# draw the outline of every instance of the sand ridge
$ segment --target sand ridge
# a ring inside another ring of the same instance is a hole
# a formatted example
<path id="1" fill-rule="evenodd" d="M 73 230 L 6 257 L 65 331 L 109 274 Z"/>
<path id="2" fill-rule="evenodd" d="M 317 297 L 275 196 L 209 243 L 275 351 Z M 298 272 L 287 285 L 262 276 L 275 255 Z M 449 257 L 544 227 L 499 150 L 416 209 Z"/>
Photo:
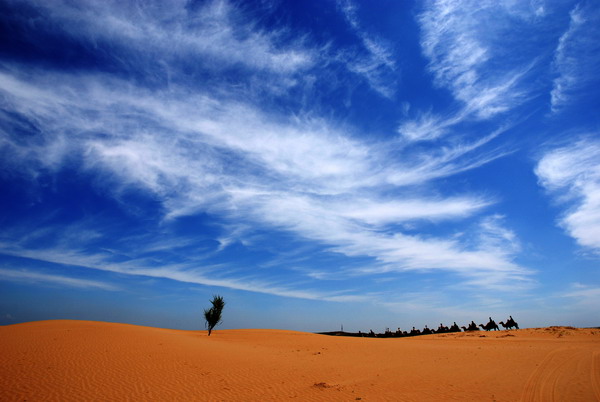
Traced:
<path id="1" fill-rule="evenodd" d="M 411 338 L 382 339 L 337 337 L 282 330 L 216 330 L 209 338 L 204 331 L 183 331 L 101 322 L 59 320 L 26 323 L 0 327 L 0 401 L 42 400 L 54 401 L 87 400 L 166 400 L 249 401 L 295 399 L 299 400 L 430 401 L 448 400 L 475 401 L 587 401 L 600 400 L 600 330 L 557 327 L 503 331 L 427 335 Z"/>

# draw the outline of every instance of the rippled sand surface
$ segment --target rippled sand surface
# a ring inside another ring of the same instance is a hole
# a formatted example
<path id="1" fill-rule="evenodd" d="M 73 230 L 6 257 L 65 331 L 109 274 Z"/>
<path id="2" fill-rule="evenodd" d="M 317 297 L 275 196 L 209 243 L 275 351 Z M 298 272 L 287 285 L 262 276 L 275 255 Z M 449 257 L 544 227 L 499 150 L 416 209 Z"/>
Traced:
<path id="1" fill-rule="evenodd" d="M 56 320 L 26 323 L 0 327 L 0 401 L 172 400 L 247 401 L 283 400 L 288 399 L 333 401 L 435 401 L 446 400 L 469 401 L 600 401 L 600 330 L 556 327 L 507 331 L 447 334 L 384 339 L 337 337 L 281 330 L 216 330 L 209 338 L 204 331 L 183 331 L 101 322 Z"/>

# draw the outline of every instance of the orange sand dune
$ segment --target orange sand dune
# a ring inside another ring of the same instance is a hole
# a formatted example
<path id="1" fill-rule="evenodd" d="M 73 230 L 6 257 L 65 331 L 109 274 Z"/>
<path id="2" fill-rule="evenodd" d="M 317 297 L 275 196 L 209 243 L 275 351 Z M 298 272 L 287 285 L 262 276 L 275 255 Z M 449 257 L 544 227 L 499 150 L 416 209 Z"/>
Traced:
<path id="1" fill-rule="evenodd" d="M 279 330 L 216 330 L 210 338 L 205 331 L 180 331 L 110 323 L 79 321 L 43 321 L 0 327 L 0 401 L 165 400 L 230 400 L 257 401 L 295 398 L 299 400 L 428 401 L 452 400 L 467 401 L 600 401 L 600 330 L 559 327 L 510 331 L 430 335 L 411 338 L 382 339 L 337 337 Z"/>

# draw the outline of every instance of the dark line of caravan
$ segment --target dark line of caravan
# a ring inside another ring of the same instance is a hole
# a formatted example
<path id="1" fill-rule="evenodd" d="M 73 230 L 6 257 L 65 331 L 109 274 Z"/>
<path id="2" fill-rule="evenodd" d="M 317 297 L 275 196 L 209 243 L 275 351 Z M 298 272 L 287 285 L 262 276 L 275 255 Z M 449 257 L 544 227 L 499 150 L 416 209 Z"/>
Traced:
<path id="1" fill-rule="evenodd" d="M 395 331 L 391 331 L 388 327 L 384 333 L 374 333 L 372 329 L 368 332 L 360 332 L 356 333 L 340 331 L 324 332 L 318 333 L 323 335 L 338 336 L 367 337 L 387 338 L 406 337 L 433 334 L 475 331 L 479 331 L 480 327 L 484 330 L 488 331 L 493 330 L 500 330 L 498 325 L 490 316 L 488 324 L 479 324 L 479 326 L 473 321 L 466 326 L 459 327 L 455 321 L 452 326 L 448 327 L 442 324 L 436 329 L 431 329 L 426 325 L 423 330 L 417 329 L 414 327 L 409 331 L 403 331 L 399 328 Z M 501 321 L 498 323 L 505 329 L 510 329 L 514 328 L 519 329 L 518 323 L 510 316 L 505 322 Z"/>

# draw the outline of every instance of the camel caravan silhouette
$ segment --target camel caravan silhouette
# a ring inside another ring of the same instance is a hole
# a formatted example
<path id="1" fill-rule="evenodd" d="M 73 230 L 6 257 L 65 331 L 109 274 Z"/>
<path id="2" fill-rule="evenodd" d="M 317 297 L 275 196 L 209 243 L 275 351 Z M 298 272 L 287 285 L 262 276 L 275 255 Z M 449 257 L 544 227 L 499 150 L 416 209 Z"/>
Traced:
<path id="1" fill-rule="evenodd" d="M 486 331 L 496 331 L 500 330 L 498 324 L 489 316 L 489 321 L 485 324 L 479 324 L 479 327 L 473 320 L 466 326 L 459 327 L 455 321 L 451 327 L 444 326 L 441 322 L 437 329 L 432 329 L 425 325 L 424 329 L 421 330 L 414 327 L 409 331 L 403 331 L 398 327 L 396 331 L 392 331 L 388 328 L 386 328 L 384 333 L 375 333 L 372 329 L 367 332 L 360 331 L 357 333 L 346 332 L 342 331 L 322 332 L 318 334 L 337 336 L 373 337 L 381 338 L 400 337 L 408 337 L 432 334 L 448 333 L 461 332 L 461 327 L 464 332 L 476 331 L 480 331 L 480 327 Z M 498 322 L 506 329 L 510 330 L 514 328 L 519 329 L 519 326 L 511 315 L 508 320 Z"/>

